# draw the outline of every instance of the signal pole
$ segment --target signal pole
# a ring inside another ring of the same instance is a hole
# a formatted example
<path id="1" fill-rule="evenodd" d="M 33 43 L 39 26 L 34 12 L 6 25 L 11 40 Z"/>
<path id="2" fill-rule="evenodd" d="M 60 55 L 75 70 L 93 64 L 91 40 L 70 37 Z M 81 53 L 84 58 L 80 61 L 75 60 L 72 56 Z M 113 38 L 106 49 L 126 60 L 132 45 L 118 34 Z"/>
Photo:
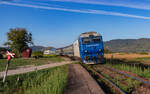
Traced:
<path id="1" fill-rule="evenodd" d="M 7 74 L 10 61 L 8 61 L 6 66 L 5 73 L 3 79 L 3 83 L 5 83 L 6 78 Z"/>

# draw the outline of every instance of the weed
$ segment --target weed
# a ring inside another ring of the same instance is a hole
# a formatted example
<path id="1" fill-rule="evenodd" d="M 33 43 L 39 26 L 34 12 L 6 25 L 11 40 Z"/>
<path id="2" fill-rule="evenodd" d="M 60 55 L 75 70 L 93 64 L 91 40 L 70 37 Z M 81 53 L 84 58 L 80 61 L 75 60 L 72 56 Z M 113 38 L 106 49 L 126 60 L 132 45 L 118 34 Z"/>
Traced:
<path id="1" fill-rule="evenodd" d="M 127 72 L 132 72 L 144 78 L 146 78 L 150 80 L 150 68 L 143 68 L 143 69 L 140 67 L 134 66 L 130 66 L 126 64 L 121 63 L 119 64 L 113 64 L 109 62 L 105 64 L 113 68 L 115 68 L 120 70 L 129 71 Z"/>
<path id="2" fill-rule="evenodd" d="M 11 76 L 8 76 L 5 85 L 2 87 L 0 87 L 0 94 L 63 94 L 65 86 L 66 86 L 67 77 L 68 73 L 68 66 L 66 65 L 62 66 L 49 69 L 40 70 L 36 72 L 34 72 L 23 74 Z M 0 85 L 2 85 L 2 79 L 0 79 Z"/>

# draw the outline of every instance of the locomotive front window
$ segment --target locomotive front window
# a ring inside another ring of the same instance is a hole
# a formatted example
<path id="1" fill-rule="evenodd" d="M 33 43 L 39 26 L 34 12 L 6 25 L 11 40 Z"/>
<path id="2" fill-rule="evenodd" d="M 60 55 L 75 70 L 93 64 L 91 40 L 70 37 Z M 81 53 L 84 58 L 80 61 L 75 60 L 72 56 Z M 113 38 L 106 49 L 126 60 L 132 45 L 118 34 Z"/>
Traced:
<path id="1" fill-rule="evenodd" d="M 101 41 L 100 37 L 96 37 L 94 38 L 93 39 L 94 44 L 95 43 L 99 43 Z"/>
<path id="2" fill-rule="evenodd" d="M 90 39 L 91 38 L 83 38 L 82 40 L 83 44 L 87 44 L 91 42 Z"/>

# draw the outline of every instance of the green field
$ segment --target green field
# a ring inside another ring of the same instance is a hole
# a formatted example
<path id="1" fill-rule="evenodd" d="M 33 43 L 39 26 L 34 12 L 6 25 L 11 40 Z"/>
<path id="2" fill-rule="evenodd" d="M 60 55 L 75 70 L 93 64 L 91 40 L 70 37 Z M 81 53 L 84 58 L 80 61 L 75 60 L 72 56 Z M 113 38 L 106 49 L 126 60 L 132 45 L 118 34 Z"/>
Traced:
<path id="1" fill-rule="evenodd" d="M 18 75 L 10 76 L 7 77 L 5 85 L 2 85 L 2 79 L 0 79 L 0 94 L 62 94 L 64 93 L 64 89 L 66 85 L 68 73 L 68 65 L 63 65 L 65 66 L 56 67 L 48 69 L 41 70 L 36 72 L 34 72 L 23 74 Z"/>
<path id="2" fill-rule="evenodd" d="M 16 59 L 12 59 L 10 64 L 9 69 L 14 69 L 20 66 L 31 65 L 35 65 L 36 66 L 49 63 L 61 62 L 63 60 L 61 58 L 56 56 L 56 57 L 41 58 L 37 59 L 32 58 L 24 59 L 20 58 Z M 7 60 L 5 59 L 0 59 L 0 71 L 4 71 L 7 63 Z"/>

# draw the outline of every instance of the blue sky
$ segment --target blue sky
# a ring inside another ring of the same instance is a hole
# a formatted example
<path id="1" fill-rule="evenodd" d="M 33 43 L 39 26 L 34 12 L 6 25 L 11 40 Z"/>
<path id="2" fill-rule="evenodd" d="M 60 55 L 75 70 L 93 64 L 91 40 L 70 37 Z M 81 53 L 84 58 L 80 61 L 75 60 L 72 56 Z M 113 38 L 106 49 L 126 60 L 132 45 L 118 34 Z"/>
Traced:
<path id="1" fill-rule="evenodd" d="M 12 0 L 0 0 L 0 45 L 1 47 L 5 41 L 6 43 L 7 39 L 6 33 L 10 31 L 8 30 L 11 28 L 21 27 L 26 29 L 33 34 L 33 40 L 36 46 L 37 45 L 60 47 L 66 46 L 72 44 L 82 32 L 92 31 L 96 31 L 100 33 L 103 37 L 104 41 L 107 41 L 113 39 L 124 39 L 131 38 L 129 39 L 140 38 L 150 38 L 150 0 Z"/>

